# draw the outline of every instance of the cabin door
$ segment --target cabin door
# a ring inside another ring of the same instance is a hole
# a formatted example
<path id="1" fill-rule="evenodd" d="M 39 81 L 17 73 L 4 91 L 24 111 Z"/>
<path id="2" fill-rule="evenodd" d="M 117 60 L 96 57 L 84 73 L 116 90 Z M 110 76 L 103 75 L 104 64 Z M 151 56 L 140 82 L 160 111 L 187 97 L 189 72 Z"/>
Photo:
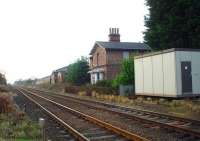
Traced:
<path id="1" fill-rule="evenodd" d="M 182 78 L 182 93 L 185 94 L 191 94 L 192 92 L 192 82 L 191 67 L 191 62 L 189 61 L 184 61 L 186 62 L 181 62 L 181 70 L 182 76 L 181 74 Z"/>

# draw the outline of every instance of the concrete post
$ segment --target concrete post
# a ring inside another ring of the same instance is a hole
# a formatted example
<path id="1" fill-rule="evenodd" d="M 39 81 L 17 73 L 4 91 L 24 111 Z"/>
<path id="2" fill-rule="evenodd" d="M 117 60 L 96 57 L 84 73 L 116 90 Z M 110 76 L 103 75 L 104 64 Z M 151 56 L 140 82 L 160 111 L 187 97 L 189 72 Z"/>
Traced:
<path id="1" fill-rule="evenodd" d="M 43 118 L 39 118 L 39 125 L 42 129 L 42 140 L 45 141 L 46 141 L 45 130 L 45 119 Z"/>

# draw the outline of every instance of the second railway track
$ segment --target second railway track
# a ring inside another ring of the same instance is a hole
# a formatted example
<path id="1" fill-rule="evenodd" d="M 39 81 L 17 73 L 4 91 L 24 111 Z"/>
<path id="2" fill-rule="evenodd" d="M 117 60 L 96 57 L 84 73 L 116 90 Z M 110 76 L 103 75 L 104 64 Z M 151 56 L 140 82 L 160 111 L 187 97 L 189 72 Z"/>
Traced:
<path id="1" fill-rule="evenodd" d="M 58 94 L 56 95 L 51 95 L 51 97 L 55 97 L 68 101 L 81 104 L 88 107 L 95 109 L 103 110 L 124 116 L 128 118 L 139 120 L 144 123 L 149 124 L 154 124 L 150 127 L 159 126 L 159 128 L 171 129 L 170 133 L 171 132 L 179 132 L 178 136 L 182 136 L 184 138 L 188 138 L 188 140 L 200 141 L 200 121 L 182 118 L 172 116 L 149 111 L 135 109 L 118 106 L 101 102 L 97 102 L 92 100 L 88 100 L 82 99 L 75 97 L 59 95 Z M 38 90 L 32 90 L 30 91 L 48 95 L 50 93 Z"/>
<path id="2" fill-rule="evenodd" d="M 18 91 L 30 100 L 35 103 L 42 108 L 52 116 L 58 120 L 60 120 L 58 121 L 64 125 L 62 126 L 67 126 L 66 129 L 70 132 L 79 140 L 87 141 L 92 140 L 96 141 L 100 140 L 111 141 L 125 141 L 129 140 L 140 141 L 148 141 L 147 139 L 132 133 L 128 131 L 124 130 L 105 122 L 88 115 L 80 112 L 76 110 L 72 109 L 57 102 L 52 99 L 50 99 L 22 89 L 18 89 Z"/>

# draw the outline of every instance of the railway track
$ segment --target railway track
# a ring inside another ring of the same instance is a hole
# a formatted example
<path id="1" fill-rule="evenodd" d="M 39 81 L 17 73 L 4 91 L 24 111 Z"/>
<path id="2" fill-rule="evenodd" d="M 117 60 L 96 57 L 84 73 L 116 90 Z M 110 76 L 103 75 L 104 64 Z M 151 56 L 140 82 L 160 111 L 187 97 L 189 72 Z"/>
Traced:
<path id="1" fill-rule="evenodd" d="M 58 95 L 56 92 L 56 95 L 52 95 L 45 91 L 38 90 L 32 89 L 31 92 L 36 92 L 42 94 L 50 95 L 54 97 L 60 98 L 67 101 L 71 101 L 75 103 L 78 103 L 91 108 L 96 109 L 102 110 L 114 113 L 128 118 L 137 120 L 147 124 L 153 124 L 154 126 L 158 126 L 161 128 L 165 128 L 179 133 L 183 135 L 183 137 L 192 139 L 193 140 L 200 140 L 200 121 L 196 120 L 182 118 L 160 113 L 143 110 L 140 110 L 131 108 L 123 107 L 106 103 L 92 100 L 88 100 L 66 95 Z"/>
<path id="2" fill-rule="evenodd" d="M 111 141 L 115 140 L 116 141 L 126 141 L 130 140 L 139 141 L 148 141 L 148 139 L 142 137 L 125 130 L 119 128 L 110 124 L 88 115 L 81 112 L 68 107 L 62 104 L 57 102 L 54 100 L 23 89 L 18 89 L 18 92 L 27 98 L 31 101 L 36 104 L 46 112 L 53 118 L 56 120 L 69 132 L 78 140 L 85 141 L 96 141 L 100 140 Z"/>

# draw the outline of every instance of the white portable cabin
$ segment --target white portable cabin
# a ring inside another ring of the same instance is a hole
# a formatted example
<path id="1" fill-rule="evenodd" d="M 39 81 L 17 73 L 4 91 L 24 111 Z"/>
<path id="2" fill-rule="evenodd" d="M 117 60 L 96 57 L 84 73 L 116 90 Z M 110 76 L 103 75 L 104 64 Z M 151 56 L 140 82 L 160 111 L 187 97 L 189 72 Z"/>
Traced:
<path id="1" fill-rule="evenodd" d="M 157 52 L 149 53 L 134 57 L 135 69 L 135 91 L 136 95 L 158 96 L 161 97 L 185 97 L 200 96 L 200 50 L 196 49 L 185 49 L 178 48 L 174 49 L 170 49 Z"/>

